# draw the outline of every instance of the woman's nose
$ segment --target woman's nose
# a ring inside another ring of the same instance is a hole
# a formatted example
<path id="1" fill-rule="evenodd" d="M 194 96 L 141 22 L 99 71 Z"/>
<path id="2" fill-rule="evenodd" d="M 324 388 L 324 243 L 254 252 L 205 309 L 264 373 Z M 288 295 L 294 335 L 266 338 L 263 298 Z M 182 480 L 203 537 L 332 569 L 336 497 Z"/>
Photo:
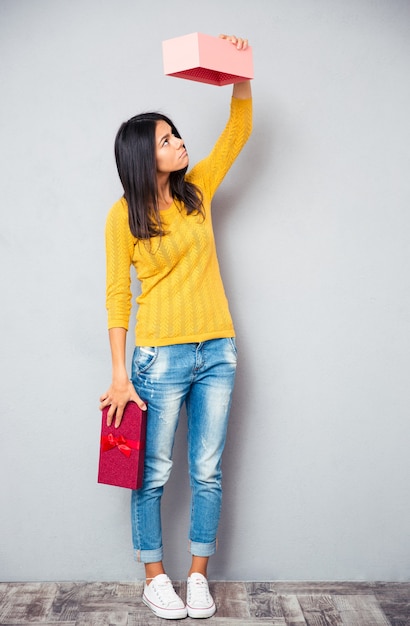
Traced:
<path id="1" fill-rule="evenodd" d="M 175 144 L 178 150 L 181 146 L 182 148 L 183 142 L 182 138 L 175 137 Z"/>

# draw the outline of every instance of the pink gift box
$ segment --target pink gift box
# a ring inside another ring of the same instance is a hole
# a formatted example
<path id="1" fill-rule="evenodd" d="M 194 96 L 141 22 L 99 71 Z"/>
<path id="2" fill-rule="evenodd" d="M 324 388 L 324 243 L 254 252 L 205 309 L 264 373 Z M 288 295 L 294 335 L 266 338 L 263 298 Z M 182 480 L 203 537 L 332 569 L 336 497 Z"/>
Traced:
<path id="1" fill-rule="evenodd" d="M 248 80 L 253 78 L 253 67 L 252 48 L 248 46 L 247 50 L 239 50 L 230 42 L 221 38 L 199 33 L 194 33 L 184 36 L 162 41 L 164 73 L 167 75 L 220 86 Z"/>
<path id="2" fill-rule="evenodd" d="M 142 486 L 145 454 L 146 422 L 146 412 L 142 411 L 135 402 L 129 402 L 126 406 L 120 426 L 116 429 L 113 423 L 109 428 L 106 423 L 109 406 L 102 411 L 102 419 L 98 476 L 98 483 L 100 483 L 133 489 L 138 489 Z"/>

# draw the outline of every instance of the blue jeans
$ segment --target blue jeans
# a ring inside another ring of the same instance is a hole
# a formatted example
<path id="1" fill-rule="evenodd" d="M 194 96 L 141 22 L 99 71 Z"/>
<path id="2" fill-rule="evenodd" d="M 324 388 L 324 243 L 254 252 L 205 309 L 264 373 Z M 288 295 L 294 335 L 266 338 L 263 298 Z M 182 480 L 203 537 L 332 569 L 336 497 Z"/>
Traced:
<path id="1" fill-rule="evenodd" d="M 236 368 L 236 346 L 234 338 L 209 340 L 201 343 L 178 344 L 161 347 L 136 347 L 133 358 L 131 379 L 138 394 L 148 405 L 144 481 L 141 489 L 132 491 L 131 510 L 133 543 L 138 559 L 144 563 L 157 562 L 163 560 L 163 551 L 160 507 L 164 486 L 170 475 L 172 464 L 172 451 L 181 408 L 185 401 L 188 421 L 188 462 L 191 490 L 190 550 L 193 555 L 206 557 L 215 553 L 217 530 L 221 511 L 222 487 L 221 457 L 224 448 Z"/>

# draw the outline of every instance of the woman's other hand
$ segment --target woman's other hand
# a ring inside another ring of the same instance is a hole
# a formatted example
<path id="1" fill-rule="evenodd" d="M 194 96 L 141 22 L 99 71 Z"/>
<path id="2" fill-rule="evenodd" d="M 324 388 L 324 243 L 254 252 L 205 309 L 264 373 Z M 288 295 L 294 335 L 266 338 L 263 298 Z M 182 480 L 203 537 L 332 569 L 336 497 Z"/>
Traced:
<path id="1" fill-rule="evenodd" d="M 107 415 L 107 426 L 111 426 L 115 416 L 115 428 L 119 427 L 122 419 L 124 410 L 128 401 L 133 401 L 143 410 L 147 409 L 145 402 L 138 396 L 132 383 L 130 380 L 126 379 L 126 380 L 113 382 L 108 390 L 100 398 L 100 410 L 103 410 L 105 407 L 110 406 Z"/>

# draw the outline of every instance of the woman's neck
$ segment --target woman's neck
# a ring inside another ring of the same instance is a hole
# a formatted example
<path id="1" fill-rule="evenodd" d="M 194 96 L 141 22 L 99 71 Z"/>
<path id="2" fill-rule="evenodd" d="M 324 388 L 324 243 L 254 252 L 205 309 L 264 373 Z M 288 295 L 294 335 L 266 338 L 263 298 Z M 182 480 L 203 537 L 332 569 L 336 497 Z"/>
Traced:
<path id="1" fill-rule="evenodd" d="M 165 181 L 157 180 L 158 197 L 157 195 L 158 209 L 163 210 L 169 208 L 173 202 L 173 198 L 169 182 L 169 177 Z"/>

